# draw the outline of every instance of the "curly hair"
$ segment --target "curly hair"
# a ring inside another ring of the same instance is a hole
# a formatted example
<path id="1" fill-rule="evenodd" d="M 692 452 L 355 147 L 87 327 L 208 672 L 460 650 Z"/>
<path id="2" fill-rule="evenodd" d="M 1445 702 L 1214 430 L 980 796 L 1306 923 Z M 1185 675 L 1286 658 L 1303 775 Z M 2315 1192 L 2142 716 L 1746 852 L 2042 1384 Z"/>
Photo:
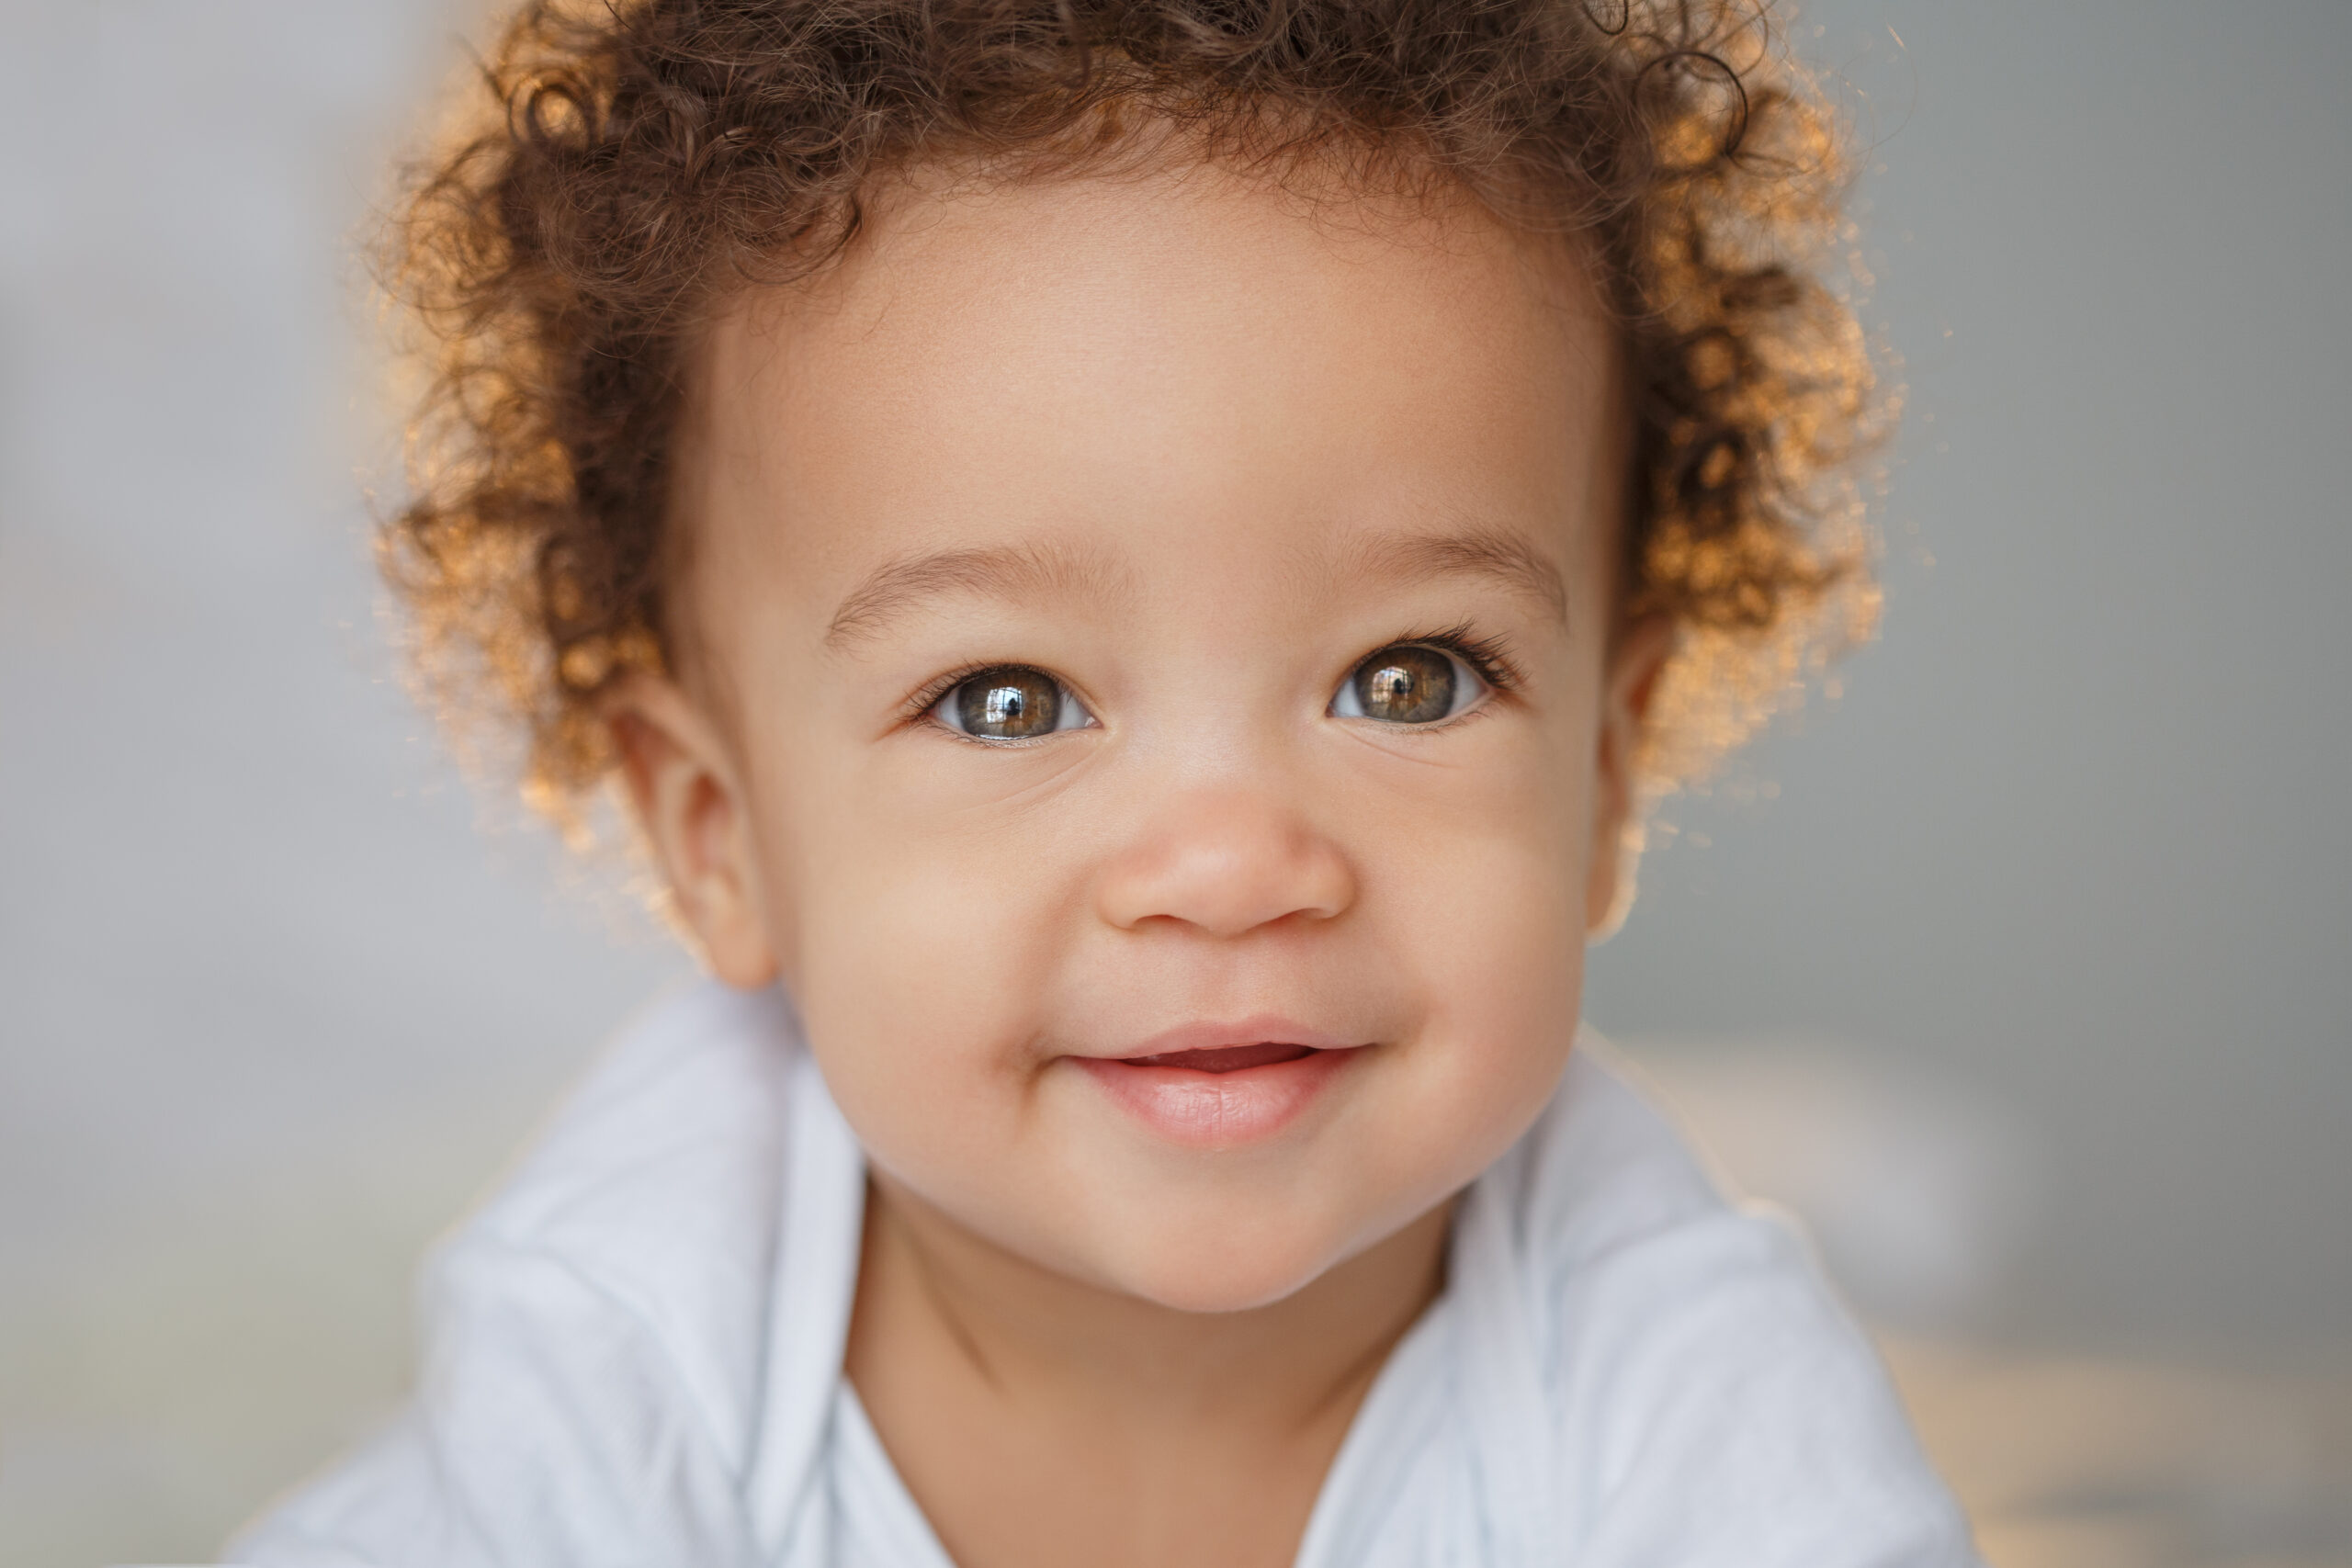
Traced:
<path id="1" fill-rule="evenodd" d="M 613 761 L 598 698 L 628 669 L 661 670 L 675 654 L 664 533 L 671 441 L 699 326 L 737 290 L 808 276 L 853 243 L 878 179 L 952 158 L 1049 172 L 1097 155 L 1148 118 L 1237 166 L 1405 170 L 1467 194 L 1512 227 L 1577 236 L 1622 334 L 1636 463 L 1623 529 L 1622 605 L 1679 625 L 1645 767 L 1670 783 L 1740 736 L 1803 672 L 1869 626 L 1868 536 L 1840 471 L 1886 409 L 1859 324 L 1819 269 L 1841 240 L 1839 151 L 1826 115 L 1781 59 L 1758 0 L 531 0 L 506 26 L 447 141 L 414 167 L 384 243 L 382 282 L 417 330 L 410 345 L 425 383 L 412 435 L 408 501 L 381 530 L 384 571 L 413 616 L 419 669 L 447 712 L 527 741 L 526 795 L 566 826 Z"/>

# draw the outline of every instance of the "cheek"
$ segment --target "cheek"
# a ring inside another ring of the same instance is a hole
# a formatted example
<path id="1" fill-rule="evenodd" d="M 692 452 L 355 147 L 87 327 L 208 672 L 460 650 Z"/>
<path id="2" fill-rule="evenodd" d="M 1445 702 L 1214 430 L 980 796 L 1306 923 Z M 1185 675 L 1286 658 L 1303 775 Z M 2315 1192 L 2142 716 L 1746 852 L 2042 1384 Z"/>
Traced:
<path id="1" fill-rule="evenodd" d="M 1395 857 L 1385 874 L 1395 885 L 1382 904 L 1393 950 L 1410 953 L 1424 1010 L 1419 1037 L 1396 1066 L 1407 1083 L 1401 1100 L 1420 1108 L 1413 1127 L 1428 1130 L 1428 1157 L 1449 1168 L 1467 1157 L 1470 1174 L 1518 1135 L 1546 1098 L 1574 1039 L 1583 964 L 1585 841 L 1581 774 L 1546 766 L 1517 772 L 1504 787 L 1452 816 L 1459 829 L 1432 837 L 1428 854 Z M 1420 1142 L 1412 1128 L 1399 1135 Z"/>
<path id="2" fill-rule="evenodd" d="M 1047 1021 L 1048 978 L 1084 916 L 1084 867 L 1038 812 L 940 809 L 916 794 L 854 774 L 801 795 L 801 807 L 767 839 L 794 844 L 791 901 L 800 912 L 786 974 L 834 1094 L 877 1156 L 895 1166 L 897 1149 L 921 1147 L 928 1159 L 1001 1145 L 1019 1109 L 1017 1095 L 973 1093 L 978 1081 L 1021 1074 L 1034 1062 L 1031 1046 Z"/>

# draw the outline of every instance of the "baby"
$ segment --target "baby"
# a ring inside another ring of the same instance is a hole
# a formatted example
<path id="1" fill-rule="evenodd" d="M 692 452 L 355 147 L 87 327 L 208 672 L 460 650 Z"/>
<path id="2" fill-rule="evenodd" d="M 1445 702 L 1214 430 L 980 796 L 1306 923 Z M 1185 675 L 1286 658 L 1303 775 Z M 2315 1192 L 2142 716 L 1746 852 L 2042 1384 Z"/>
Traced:
<path id="1" fill-rule="evenodd" d="M 638 1023 L 434 1270 L 427 1359 L 408 1413 L 232 1549 L 251 1564 L 999 1567 L 1119 1564 L 1905 1568 L 1973 1562 L 1965 1525 L 1919 1455 L 1879 1366 L 1787 1229 L 1730 1205 L 1577 1026 L 1583 944 L 1617 917 L 1644 797 L 1867 598 L 1850 547 L 1810 504 L 1872 405 L 1851 319 L 1797 263 L 1836 223 L 1831 143 L 1743 6 L 1495 0 L 586 0 L 526 9 L 486 65 L 492 106 L 424 168 L 396 232 L 393 279 L 435 355 L 414 498 L 387 538 L 431 669 L 531 737 L 530 789 L 563 822 L 616 778 L 674 917 L 714 978 Z"/>

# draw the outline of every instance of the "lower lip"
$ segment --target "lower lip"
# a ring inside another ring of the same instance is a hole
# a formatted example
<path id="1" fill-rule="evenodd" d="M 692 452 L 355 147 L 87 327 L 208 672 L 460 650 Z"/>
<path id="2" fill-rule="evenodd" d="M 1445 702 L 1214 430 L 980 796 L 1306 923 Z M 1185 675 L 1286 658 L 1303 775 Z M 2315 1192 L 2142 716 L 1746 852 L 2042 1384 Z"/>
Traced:
<path id="1" fill-rule="evenodd" d="M 1212 1150 L 1231 1148 L 1272 1138 L 1299 1119 L 1331 1081 L 1360 1054 L 1360 1049 L 1316 1050 L 1292 1060 L 1221 1073 L 1102 1058 L 1070 1058 L 1136 1119 L 1166 1141 L 1184 1146 Z"/>

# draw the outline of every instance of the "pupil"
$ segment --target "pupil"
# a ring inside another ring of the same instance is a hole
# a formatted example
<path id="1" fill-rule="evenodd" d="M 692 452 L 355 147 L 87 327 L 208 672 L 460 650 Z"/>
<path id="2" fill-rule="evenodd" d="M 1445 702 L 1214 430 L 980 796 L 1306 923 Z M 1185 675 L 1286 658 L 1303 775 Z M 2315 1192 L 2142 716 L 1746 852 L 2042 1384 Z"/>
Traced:
<path id="1" fill-rule="evenodd" d="M 1433 722 L 1448 716 L 1453 705 L 1455 679 L 1452 661 L 1442 654 L 1430 649 L 1402 647 L 1386 649 L 1361 667 L 1356 678 L 1357 696 L 1364 716 L 1387 722 L 1415 724 Z"/>
<path id="2" fill-rule="evenodd" d="M 966 682 L 956 693 L 959 717 L 967 733 L 989 739 L 1019 739 L 1053 731 L 1057 722 L 1060 704 L 1058 687 L 1039 672 L 1024 671 L 992 671 Z"/>

